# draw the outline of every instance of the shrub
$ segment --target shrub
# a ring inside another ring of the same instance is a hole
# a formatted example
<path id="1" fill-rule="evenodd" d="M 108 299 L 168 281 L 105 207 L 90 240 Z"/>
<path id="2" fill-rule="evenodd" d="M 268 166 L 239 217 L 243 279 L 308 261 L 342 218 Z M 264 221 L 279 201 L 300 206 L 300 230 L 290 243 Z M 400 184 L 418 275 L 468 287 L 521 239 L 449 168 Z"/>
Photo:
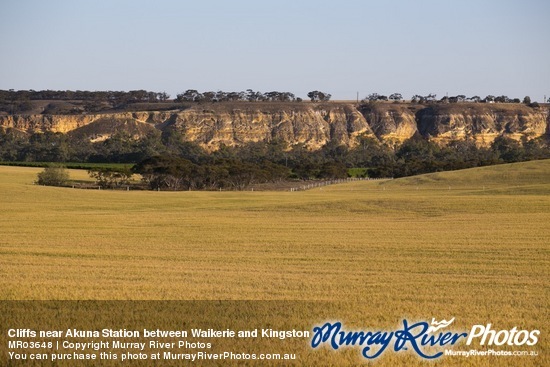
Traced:
<path id="1" fill-rule="evenodd" d="M 54 186 L 66 186 L 69 179 L 69 174 L 65 167 L 59 166 L 52 166 L 54 165 L 46 167 L 42 172 L 40 172 L 37 177 L 37 182 L 39 185 Z"/>

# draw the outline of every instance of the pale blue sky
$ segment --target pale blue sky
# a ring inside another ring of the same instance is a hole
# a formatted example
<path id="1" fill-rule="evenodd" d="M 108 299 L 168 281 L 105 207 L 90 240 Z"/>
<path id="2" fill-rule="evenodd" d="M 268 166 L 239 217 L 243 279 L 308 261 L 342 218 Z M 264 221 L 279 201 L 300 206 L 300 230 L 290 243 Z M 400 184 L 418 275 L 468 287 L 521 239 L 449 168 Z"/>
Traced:
<path id="1" fill-rule="evenodd" d="M 316 89 L 331 93 L 335 99 L 355 99 L 357 90 L 362 98 L 373 91 L 384 95 L 399 91 L 407 98 L 414 94 L 436 93 L 440 97 L 446 93 L 484 96 L 494 94 L 522 98 L 526 95 L 541 102 L 544 95 L 550 96 L 550 0 L 442 0 L 392 1 L 348 0 L 330 1 L 290 0 L 268 1 L 236 0 L 232 1 L 210 0 L 179 1 L 173 0 L 0 0 L 0 89 L 122 90 L 143 89 L 168 92 L 173 96 L 187 89 L 238 91 L 250 88 L 264 92 L 275 90 L 292 92 L 304 98 L 307 92 Z"/>

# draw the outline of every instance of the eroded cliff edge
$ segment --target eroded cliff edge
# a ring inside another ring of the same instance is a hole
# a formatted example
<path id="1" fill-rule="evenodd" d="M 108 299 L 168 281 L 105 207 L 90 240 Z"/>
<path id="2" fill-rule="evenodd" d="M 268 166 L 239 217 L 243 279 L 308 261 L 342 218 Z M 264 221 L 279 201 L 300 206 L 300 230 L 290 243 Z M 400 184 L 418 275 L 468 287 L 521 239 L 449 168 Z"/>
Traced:
<path id="1" fill-rule="evenodd" d="M 227 105 L 221 104 L 200 105 L 181 111 L 124 112 L 120 113 L 76 115 L 0 115 L 0 127 L 11 128 L 27 133 L 52 131 L 68 134 L 97 142 L 121 131 L 137 138 L 145 135 L 154 130 L 173 129 L 182 135 L 183 139 L 197 143 L 209 150 L 214 150 L 223 145 L 234 146 L 252 142 L 282 140 L 290 145 L 303 144 L 310 149 L 317 149 L 330 142 L 353 146 L 360 135 L 370 136 L 388 144 L 398 144 L 417 134 L 441 143 L 456 139 L 473 139 L 480 145 L 488 145 L 498 136 L 505 135 L 517 140 L 534 138 L 550 134 L 549 108 L 545 107 L 533 108 L 518 104 L 447 104 L 425 105 L 402 103 L 382 103 L 359 105 L 339 103 L 313 104 L 309 103 L 267 104 L 246 103 Z"/>

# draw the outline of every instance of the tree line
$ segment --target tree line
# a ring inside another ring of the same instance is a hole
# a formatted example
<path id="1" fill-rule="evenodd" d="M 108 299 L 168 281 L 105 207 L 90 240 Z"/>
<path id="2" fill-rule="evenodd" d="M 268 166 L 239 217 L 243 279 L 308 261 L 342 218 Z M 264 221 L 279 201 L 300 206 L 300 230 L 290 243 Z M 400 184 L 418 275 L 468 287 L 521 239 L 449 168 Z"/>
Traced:
<path id="1" fill-rule="evenodd" d="M 157 131 L 139 140 L 123 133 L 115 134 L 105 141 L 93 143 L 63 134 L 49 132 L 32 134 L 30 138 L 13 129 L 0 130 L 0 161 L 40 162 L 127 163 L 135 164 L 134 172 L 142 175 L 145 184 L 151 189 L 177 190 L 194 189 L 243 189 L 253 184 L 289 180 L 322 180 L 348 177 L 351 168 L 362 168 L 359 175 L 371 177 L 401 177 L 424 173 L 459 169 L 503 163 L 550 158 L 550 146 L 546 136 L 521 142 L 500 135 L 489 147 L 478 147 L 473 140 L 456 140 L 443 147 L 417 135 L 396 148 L 381 143 L 373 137 L 367 136 L 360 137 L 357 145 L 351 148 L 331 141 L 318 151 L 311 151 L 301 144 L 290 147 L 283 141 L 249 143 L 238 147 L 221 146 L 219 150 L 209 153 L 193 142 L 184 141 L 177 130 Z"/>
<path id="2" fill-rule="evenodd" d="M 175 101 L 180 102 L 221 102 L 234 101 L 263 102 L 302 102 L 302 98 L 296 97 L 293 93 L 289 92 L 270 91 L 264 93 L 250 89 L 245 91 L 235 92 L 214 91 L 200 92 L 194 89 L 190 89 L 177 95 Z M 331 94 L 316 90 L 307 93 L 308 98 L 313 102 L 325 102 L 330 100 Z"/>
<path id="3" fill-rule="evenodd" d="M 144 90 L 118 91 L 44 90 L 0 90 L 0 102 L 20 102 L 38 100 L 65 101 L 92 101 L 116 104 L 123 104 L 145 102 L 151 103 L 166 102 L 170 100 L 170 95 L 165 92 L 156 92 Z M 176 95 L 175 102 L 191 102 L 256 101 L 301 101 L 301 97 L 296 97 L 294 93 L 277 91 L 261 92 L 250 89 L 238 92 L 216 91 L 210 91 L 200 92 L 194 89 L 189 89 Z M 445 96 L 438 100 L 436 94 L 423 95 L 415 94 L 409 99 L 414 103 L 446 102 L 453 103 L 465 102 L 484 103 L 531 103 L 531 97 L 525 96 L 522 101 L 518 98 L 510 98 L 504 95 L 488 95 L 484 98 L 477 96 L 468 97 L 465 95 Z M 384 101 L 400 101 L 404 100 L 402 93 L 394 93 L 388 96 L 376 93 L 371 93 L 361 101 L 367 102 Z M 312 101 L 329 101 L 332 94 L 315 90 L 307 93 L 307 97 Z M 545 102 L 550 103 L 549 97 Z"/>
<path id="4" fill-rule="evenodd" d="M 179 94 L 173 99 L 165 92 L 155 92 L 144 90 L 120 91 L 93 91 L 19 90 L 0 90 L 0 111 L 12 114 L 27 113 L 33 110 L 33 101 L 52 101 L 40 112 L 44 114 L 67 114 L 94 113 L 111 110 L 123 110 L 140 103 L 140 108 L 146 110 L 167 108 L 177 108 L 186 107 L 185 103 L 208 103 L 245 101 L 250 102 L 301 102 L 302 98 L 290 92 L 283 92 L 275 91 L 265 92 L 255 91 L 251 89 L 236 92 L 218 91 L 210 91 L 200 92 L 194 89 L 189 89 Z M 416 94 L 409 99 L 413 103 L 425 104 L 436 103 L 460 103 L 464 102 L 479 103 L 523 103 L 532 107 L 538 107 L 537 102 L 531 102 L 531 97 L 525 96 L 522 100 L 503 95 L 497 96 L 489 95 L 484 98 L 478 96 L 466 97 L 465 95 L 447 96 L 437 99 L 435 94 L 422 95 Z M 360 102 L 365 103 L 372 103 L 386 101 L 400 102 L 404 100 L 402 93 L 394 93 L 388 96 L 376 93 L 371 93 Z M 317 90 L 307 92 L 307 96 L 311 102 L 328 102 L 332 97 L 330 93 Z"/>
<path id="5" fill-rule="evenodd" d="M 40 113 L 47 114 L 73 114 L 95 112 L 111 109 L 123 109 L 132 104 L 145 103 L 157 104 L 169 101 L 170 95 L 165 92 L 153 92 L 144 90 L 122 91 L 74 91 L 68 90 L 64 91 L 46 90 L 34 91 L 36 90 L 0 90 L 0 111 L 13 114 L 22 113 L 26 113 L 33 110 L 33 101 L 41 101 L 46 100 L 52 102 L 43 109 Z"/>
<path id="6" fill-rule="evenodd" d="M 209 155 L 160 155 L 148 158 L 134 166 L 133 173 L 140 173 L 149 188 L 155 190 L 213 190 L 220 189 L 243 190 L 254 184 L 292 180 L 327 180 L 351 177 L 351 172 L 355 171 L 355 177 L 401 177 L 433 172 L 452 170 L 537 159 L 550 158 L 549 143 L 541 139 L 526 141 L 522 144 L 512 139 L 502 136 L 498 137 L 489 147 L 479 147 L 472 141 L 457 140 L 452 142 L 447 146 L 442 146 L 419 137 L 411 138 L 395 150 L 370 137 L 361 137 L 358 145 L 353 148 L 331 143 L 314 152 L 308 151 L 302 146 L 296 146 L 289 150 L 284 142 L 251 143 L 241 147 L 225 147 Z M 361 170 L 350 170 L 358 167 L 364 168 Z"/>
<path id="7" fill-rule="evenodd" d="M 165 92 L 154 92 L 143 90 L 121 91 L 66 91 L 44 90 L 39 91 L 31 90 L 0 90 L 0 111 L 11 113 L 19 113 L 28 111 L 32 109 L 32 101 L 46 100 L 51 101 L 71 101 L 88 102 L 84 106 L 84 112 L 95 112 L 101 103 L 113 108 L 124 108 L 130 104 L 141 103 L 158 103 L 170 101 L 170 95 Z M 199 103 L 212 102 L 245 101 L 253 102 L 257 101 L 268 102 L 301 102 L 302 98 L 296 96 L 290 92 L 281 92 L 277 91 L 265 92 L 254 91 L 250 89 L 238 92 L 212 91 L 200 92 L 193 89 L 189 89 L 184 92 L 178 94 L 173 101 L 178 103 L 189 102 L 195 102 Z M 315 90 L 307 94 L 310 99 L 315 102 L 330 101 L 331 94 Z"/>
<path id="8" fill-rule="evenodd" d="M 141 102 L 163 102 L 169 100 L 170 95 L 165 92 L 154 92 L 143 90 L 121 91 L 82 91 L 78 90 L 74 91 L 68 90 L 63 91 L 57 90 L 42 90 L 38 91 L 32 90 L 11 90 L 0 90 L 0 100 L 6 101 L 45 100 L 70 101 L 70 100 L 89 101 L 103 101 L 107 102 L 112 101 Z"/>
<path id="9" fill-rule="evenodd" d="M 172 101 L 166 92 L 153 92 L 144 90 L 122 91 L 65 91 L 43 90 L 39 91 L 29 90 L 0 90 L 0 111 L 12 114 L 27 113 L 33 110 L 33 101 L 43 100 L 52 102 L 42 109 L 41 114 L 67 114 L 94 113 L 111 110 L 124 110 L 134 105 L 140 105 L 141 109 L 148 110 L 161 110 L 165 104 L 170 108 L 185 108 L 187 103 L 207 103 L 245 101 L 252 102 L 301 102 L 303 98 L 297 97 L 292 93 L 275 91 L 265 92 L 254 91 L 250 89 L 238 92 L 214 91 L 200 92 L 193 89 L 189 89 L 177 95 Z M 312 102 L 328 102 L 332 96 L 328 93 L 315 90 L 306 94 Z"/>
<path id="10" fill-rule="evenodd" d="M 0 90 L 0 101 L 7 102 L 19 102 L 37 100 L 66 101 L 96 101 L 117 104 L 146 102 L 150 103 L 165 102 L 170 100 L 170 95 L 165 92 L 155 92 L 144 90 L 120 91 L 100 91 L 42 90 L 38 91 L 32 90 L 11 90 Z M 194 89 L 189 89 L 184 92 L 178 94 L 174 100 L 177 102 L 196 102 L 207 101 L 211 102 L 234 101 L 301 101 L 302 99 L 289 92 L 281 92 L 277 91 L 263 92 L 255 91 L 249 88 L 245 91 L 234 92 L 220 91 L 222 90 L 201 92 Z M 328 93 L 315 90 L 308 93 L 307 96 L 313 101 L 328 101 L 332 96 Z"/>
<path id="11" fill-rule="evenodd" d="M 463 103 L 467 102 L 474 103 L 522 103 L 534 107 L 539 107 L 538 103 L 532 102 L 530 96 L 525 96 L 522 101 L 518 98 L 510 98 L 504 95 L 498 96 L 488 95 L 484 98 L 477 96 L 468 97 L 465 95 L 447 96 L 437 99 L 437 95 L 431 93 L 427 95 L 420 95 L 416 94 L 412 96 L 410 101 L 413 103 L 423 104 L 438 103 Z M 375 93 L 371 93 L 360 102 L 365 103 L 371 103 L 383 101 L 388 101 L 399 102 L 403 100 L 402 94 L 398 93 L 394 93 L 388 96 Z M 550 103 L 550 98 L 548 98 L 548 102 Z"/>

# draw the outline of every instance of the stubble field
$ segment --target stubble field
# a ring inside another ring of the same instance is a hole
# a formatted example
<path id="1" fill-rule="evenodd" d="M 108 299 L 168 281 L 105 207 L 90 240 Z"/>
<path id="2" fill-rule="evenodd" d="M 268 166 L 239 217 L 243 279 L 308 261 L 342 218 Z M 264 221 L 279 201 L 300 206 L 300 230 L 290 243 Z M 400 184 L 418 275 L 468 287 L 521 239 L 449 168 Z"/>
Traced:
<path id="1" fill-rule="evenodd" d="M 397 324 L 401 319 L 456 318 L 458 327 L 490 323 L 502 329 L 519 328 L 549 330 L 550 211 L 550 160 L 427 175 L 388 181 L 357 182 L 326 187 L 305 192 L 183 192 L 103 191 L 42 187 L 32 184 L 40 168 L 0 167 L 0 300 L 230 300 L 339 302 L 344 305 L 333 309 L 334 320 L 341 316 L 360 326 L 367 323 L 385 328 Z M 549 352 L 547 338 L 543 337 L 536 348 L 543 356 Z M 455 360 L 451 365 L 484 365 L 488 360 L 472 359 L 463 364 Z M 545 358 L 521 359 L 520 365 L 539 365 Z M 499 365 L 518 365 L 516 361 L 498 359 Z M 72 170 L 73 177 L 82 179 L 87 173 Z"/>

